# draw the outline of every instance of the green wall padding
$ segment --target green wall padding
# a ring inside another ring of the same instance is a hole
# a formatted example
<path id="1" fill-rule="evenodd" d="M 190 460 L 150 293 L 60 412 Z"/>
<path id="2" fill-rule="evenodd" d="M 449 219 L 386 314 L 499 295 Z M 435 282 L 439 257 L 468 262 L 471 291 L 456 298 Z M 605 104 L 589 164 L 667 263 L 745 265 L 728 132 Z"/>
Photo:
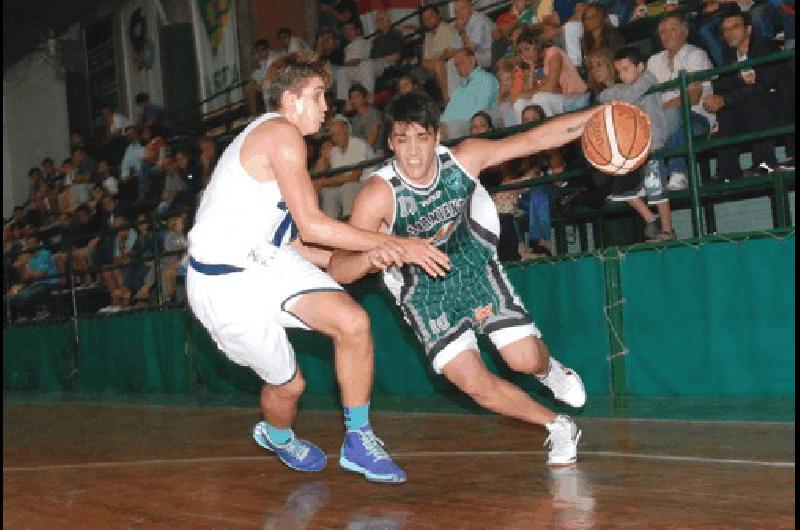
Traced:
<path id="1" fill-rule="evenodd" d="M 623 312 L 625 343 L 629 350 L 626 360 L 628 390 L 632 396 L 794 396 L 795 340 L 795 241 L 792 235 L 783 240 L 763 239 L 726 244 L 712 244 L 696 248 L 680 247 L 658 252 L 636 252 L 625 255 L 622 262 L 622 288 L 625 301 Z"/>
<path id="2" fill-rule="evenodd" d="M 191 363 L 187 354 L 186 313 L 182 310 L 164 310 L 109 317 L 86 319 L 79 322 L 80 350 L 77 387 L 78 392 L 105 393 L 189 393 L 192 389 Z"/>
<path id="3" fill-rule="evenodd" d="M 72 372 L 74 351 L 72 323 L 64 322 L 35 325 L 3 328 L 3 390 L 51 392 L 63 391 L 71 389 L 70 374 Z"/>

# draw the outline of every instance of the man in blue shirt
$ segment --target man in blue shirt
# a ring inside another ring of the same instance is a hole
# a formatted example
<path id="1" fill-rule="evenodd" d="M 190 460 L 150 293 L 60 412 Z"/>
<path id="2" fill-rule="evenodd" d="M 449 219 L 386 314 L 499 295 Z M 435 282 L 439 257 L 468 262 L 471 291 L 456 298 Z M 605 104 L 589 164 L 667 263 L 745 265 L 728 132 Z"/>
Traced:
<path id="1" fill-rule="evenodd" d="M 39 248 L 40 242 L 36 235 L 32 235 L 27 238 L 25 248 L 29 257 L 26 264 L 24 254 L 19 257 L 15 265 L 20 264 L 20 278 L 27 283 L 13 286 L 9 292 L 12 293 L 11 308 L 18 316 L 31 317 L 37 305 L 47 299 L 53 286 L 59 283 L 58 270 L 51 251 L 45 248 Z"/>
<path id="2" fill-rule="evenodd" d="M 441 118 L 444 125 L 444 130 L 446 138 L 455 138 L 467 134 L 470 119 L 476 112 L 496 106 L 499 89 L 499 83 L 495 76 L 478 66 L 475 53 L 466 47 L 457 51 L 454 57 L 454 62 L 462 82 L 454 91 Z"/>

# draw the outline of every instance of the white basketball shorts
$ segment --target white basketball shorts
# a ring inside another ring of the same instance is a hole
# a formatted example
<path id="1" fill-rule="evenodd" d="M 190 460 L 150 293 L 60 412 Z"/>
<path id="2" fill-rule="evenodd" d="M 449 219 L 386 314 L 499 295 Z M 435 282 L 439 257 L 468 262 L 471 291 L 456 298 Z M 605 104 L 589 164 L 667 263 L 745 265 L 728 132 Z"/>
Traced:
<path id="1" fill-rule="evenodd" d="M 282 385 L 292 380 L 296 372 L 295 354 L 286 334 L 286 327 L 310 329 L 308 325 L 291 313 L 292 307 L 303 294 L 324 291 L 343 291 L 341 287 L 327 274 L 304 258 L 291 247 L 286 246 L 279 248 L 267 265 L 254 265 L 241 271 L 222 274 L 205 274 L 190 265 L 187 275 L 187 296 L 192 311 L 209 332 L 218 346 L 233 362 L 253 369 L 269 385 Z"/>

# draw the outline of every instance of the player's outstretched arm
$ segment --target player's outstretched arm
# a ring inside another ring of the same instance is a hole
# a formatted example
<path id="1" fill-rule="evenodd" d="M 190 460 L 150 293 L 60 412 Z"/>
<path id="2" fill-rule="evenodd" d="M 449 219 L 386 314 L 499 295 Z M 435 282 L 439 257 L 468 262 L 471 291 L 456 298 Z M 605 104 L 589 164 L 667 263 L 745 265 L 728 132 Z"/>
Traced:
<path id="1" fill-rule="evenodd" d="M 453 148 L 454 153 L 460 162 L 470 174 L 477 175 L 484 169 L 512 159 L 528 156 L 564 145 L 580 137 L 589 118 L 597 112 L 601 111 L 604 105 L 600 105 L 589 109 L 560 116 L 549 120 L 541 125 L 499 140 L 469 139 L 462 142 Z"/>

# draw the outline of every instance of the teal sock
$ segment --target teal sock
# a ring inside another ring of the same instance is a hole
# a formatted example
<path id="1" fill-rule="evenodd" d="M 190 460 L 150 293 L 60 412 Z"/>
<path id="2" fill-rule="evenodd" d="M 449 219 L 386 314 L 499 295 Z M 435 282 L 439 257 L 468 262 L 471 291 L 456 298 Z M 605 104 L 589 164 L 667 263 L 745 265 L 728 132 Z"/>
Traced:
<path id="1" fill-rule="evenodd" d="M 358 407 L 345 407 L 344 410 L 345 422 L 346 430 L 350 431 L 357 430 L 369 424 L 369 403 Z"/>
<path id="2" fill-rule="evenodd" d="M 276 428 L 272 426 L 268 423 L 266 423 L 267 427 L 266 431 L 269 439 L 273 444 L 282 445 L 288 442 L 292 437 L 292 428 L 282 429 Z"/>

